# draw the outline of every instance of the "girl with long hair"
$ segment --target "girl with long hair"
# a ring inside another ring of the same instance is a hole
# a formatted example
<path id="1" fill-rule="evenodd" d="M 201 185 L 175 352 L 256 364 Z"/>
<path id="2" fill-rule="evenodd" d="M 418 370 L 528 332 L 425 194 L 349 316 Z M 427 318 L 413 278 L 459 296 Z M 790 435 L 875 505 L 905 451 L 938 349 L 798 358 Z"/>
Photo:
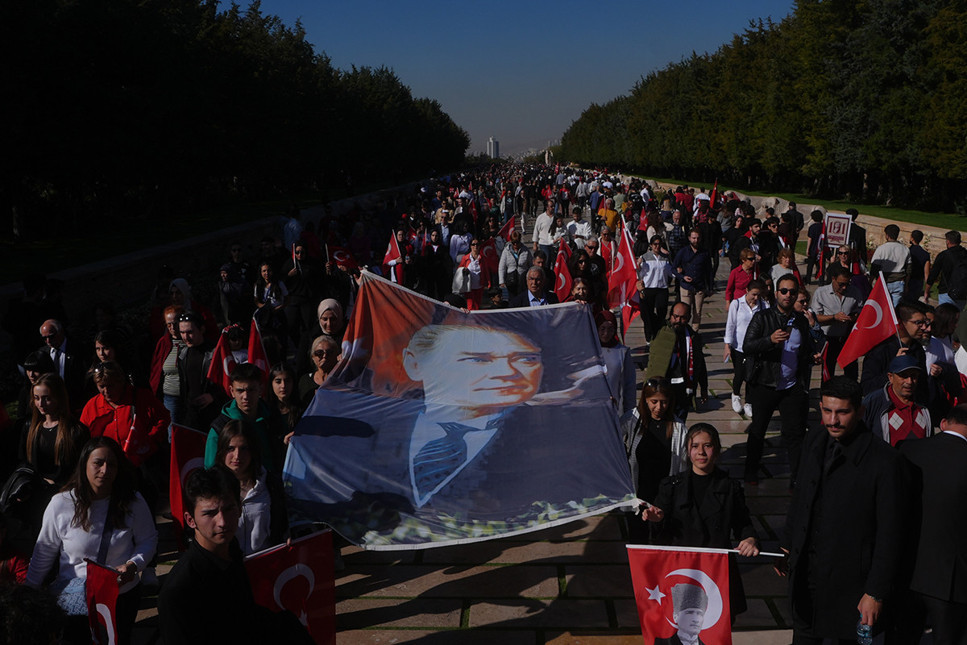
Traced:
<path id="1" fill-rule="evenodd" d="M 74 473 L 62 491 L 53 497 L 44 514 L 43 524 L 31 560 L 25 583 L 39 589 L 50 570 L 57 564 L 57 577 L 49 588 L 69 615 L 65 635 L 71 643 L 90 643 L 85 592 L 87 558 L 114 569 L 118 575 L 119 593 L 116 612 L 119 642 L 128 644 L 137 613 L 141 593 L 140 574 L 155 554 L 158 536 L 152 515 L 142 496 L 135 491 L 134 472 L 117 443 L 106 436 L 89 440 L 83 448 Z"/>
<path id="2" fill-rule="evenodd" d="M 281 479 L 268 473 L 262 464 L 259 442 L 250 423 L 239 420 L 232 420 L 225 424 L 218 433 L 218 439 L 215 463 L 225 467 L 232 472 L 239 481 L 242 506 L 236 537 L 244 554 L 248 555 L 282 542 L 287 528 L 287 523 Z"/>
<path id="3" fill-rule="evenodd" d="M 302 414 L 304 409 L 299 400 L 296 373 L 287 363 L 278 363 L 269 370 L 269 383 L 272 390 L 266 398 L 268 405 L 279 413 L 286 425 L 285 438 L 286 444 Z"/>

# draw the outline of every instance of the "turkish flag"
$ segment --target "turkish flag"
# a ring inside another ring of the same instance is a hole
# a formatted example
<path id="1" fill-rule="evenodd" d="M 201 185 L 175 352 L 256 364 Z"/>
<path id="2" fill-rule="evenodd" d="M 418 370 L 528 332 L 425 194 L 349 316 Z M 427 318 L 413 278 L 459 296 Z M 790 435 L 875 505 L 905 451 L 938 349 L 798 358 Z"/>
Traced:
<path id="1" fill-rule="evenodd" d="M 403 257 L 397 240 L 395 232 L 392 232 L 382 264 L 382 269 L 385 277 L 391 280 L 390 272 L 393 272 L 395 279 L 392 281 L 402 284 L 403 275 L 402 274 L 402 261 Z M 395 265 L 389 267 L 389 261 L 397 261 Z"/>
<path id="2" fill-rule="evenodd" d="M 350 250 L 343 247 L 327 244 L 326 247 L 327 253 L 327 257 L 331 259 L 336 265 L 352 270 L 358 269 L 358 264 Z"/>
<path id="3" fill-rule="evenodd" d="M 554 291 L 560 302 L 564 302 L 570 295 L 572 287 L 572 278 L 567 263 L 567 258 L 568 254 L 565 250 L 567 246 L 562 244 L 558 252 L 554 266 L 555 282 Z"/>
<path id="4" fill-rule="evenodd" d="M 255 599 L 258 604 L 273 611 L 288 610 L 298 618 L 318 645 L 333 645 L 335 641 L 335 628 L 334 571 L 332 537 L 329 529 L 293 541 L 289 546 L 283 544 L 247 557 L 246 566 Z"/>
<path id="5" fill-rule="evenodd" d="M 648 645 L 659 642 L 666 642 L 681 631 L 690 638 L 678 640 L 693 640 L 696 635 L 704 645 L 731 645 L 731 621 L 729 599 L 728 551 L 723 549 L 706 549 L 694 550 L 666 547 L 628 545 L 628 553 L 634 590 L 644 641 Z"/>
<path id="6" fill-rule="evenodd" d="M 268 382 L 269 360 L 263 342 L 259 325 L 254 316 L 251 322 L 248 344 L 248 362 L 255 365 L 261 369 L 263 373 L 263 386 L 267 386 Z"/>
<path id="7" fill-rule="evenodd" d="M 640 300 L 638 295 L 636 292 L 633 297 L 622 308 L 623 333 L 627 334 L 633 321 L 634 321 L 636 317 L 640 317 Z"/>
<path id="8" fill-rule="evenodd" d="M 637 273 L 632 241 L 630 235 L 625 227 L 619 227 L 621 235 L 613 268 L 608 279 L 608 308 L 620 307 L 631 299 L 636 292 Z"/>
<path id="9" fill-rule="evenodd" d="M 483 269 L 492 273 L 497 273 L 499 265 L 499 259 L 496 244 L 496 239 L 492 237 L 483 242 L 479 248 L 479 252 L 483 259 L 482 263 Z"/>
<path id="10" fill-rule="evenodd" d="M 206 376 L 208 380 L 217 385 L 221 386 L 228 396 L 231 396 L 230 385 L 230 375 L 237 365 L 237 363 L 228 345 L 227 335 L 228 327 L 226 327 L 221 334 L 212 355 L 210 366 Z"/>
<path id="11" fill-rule="evenodd" d="M 93 642 L 97 645 L 112 645 L 118 642 L 118 637 L 116 615 L 116 604 L 119 593 L 118 572 L 114 569 L 97 563 L 89 559 L 84 559 L 87 563 L 85 589 L 89 622 Z"/>
<path id="12" fill-rule="evenodd" d="M 511 234 L 516 228 L 516 215 L 510 217 L 506 223 L 503 226 L 497 234 L 502 237 L 509 242 Z"/>
<path id="13" fill-rule="evenodd" d="M 898 333 L 898 324 L 890 295 L 886 289 L 886 281 L 881 271 L 879 278 L 858 317 L 853 329 L 850 333 L 837 359 L 837 364 L 843 368 L 867 353 L 874 347 L 891 336 Z"/>
<path id="14" fill-rule="evenodd" d="M 203 468 L 207 434 L 178 424 L 173 424 L 171 438 L 169 495 L 171 513 L 175 528 L 176 535 L 180 536 L 184 529 L 184 515 L 183 486 L 191 472 L 198 468 Z"/>

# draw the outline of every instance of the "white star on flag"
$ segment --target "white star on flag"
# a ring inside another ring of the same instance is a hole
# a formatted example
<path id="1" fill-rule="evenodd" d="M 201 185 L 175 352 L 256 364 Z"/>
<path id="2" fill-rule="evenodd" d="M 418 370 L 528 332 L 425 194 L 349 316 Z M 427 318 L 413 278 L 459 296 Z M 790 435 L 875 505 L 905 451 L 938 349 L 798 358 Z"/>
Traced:
<path id="1" fill-rule="evenodd" d="M 646 587 L 646 591 L 648 592 L 649 596 L 648 600 L 653 600 L 658 601 L 661 605 L 661 599 L 667 595 L 661 592 L 658 585 L 652 589 Z"/>

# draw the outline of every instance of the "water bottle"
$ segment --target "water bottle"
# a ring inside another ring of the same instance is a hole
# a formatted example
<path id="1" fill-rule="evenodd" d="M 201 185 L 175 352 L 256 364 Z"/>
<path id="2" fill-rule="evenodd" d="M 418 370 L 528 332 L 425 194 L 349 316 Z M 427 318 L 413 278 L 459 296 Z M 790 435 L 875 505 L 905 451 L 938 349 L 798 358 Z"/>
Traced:
<path id="1" fill-rule="evenodd" d="M 856 632 L 856 640 L 859 645 L 872 645 L 873 641 L 872 632 L 872 626 L 863 624 L 862 619 L 857 623 Z"/>

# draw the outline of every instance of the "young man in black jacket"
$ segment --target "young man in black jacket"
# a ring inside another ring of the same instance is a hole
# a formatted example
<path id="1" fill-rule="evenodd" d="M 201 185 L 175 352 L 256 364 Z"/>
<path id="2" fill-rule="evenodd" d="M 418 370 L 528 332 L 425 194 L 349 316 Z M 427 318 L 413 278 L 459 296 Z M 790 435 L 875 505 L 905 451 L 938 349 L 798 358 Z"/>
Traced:
<path id="1" fill-rule="evenodd" d="M 794 304 L 799 293 L 798 281 L 792 273 L 779 278 L 776 285 L 776 306 L 756 313 L 750 321 L 743 344 L 747 365 L 748 390 L 747 397 L 752 406 L 753 419 L 748 432 L 746 461 L 744 478 L 746 483 L 756 485 L 766 430 L 774 412 L 778 409 L 782 422 L 781 437 L 789 455 L 790 471 L 790 487 L 795 484 L 799 465 L 802 442 L 806 432 L 809 387 L 812 366 L 820 359 L 809 332 L 809 323 L 803 314 L 794 310 Z"/>

